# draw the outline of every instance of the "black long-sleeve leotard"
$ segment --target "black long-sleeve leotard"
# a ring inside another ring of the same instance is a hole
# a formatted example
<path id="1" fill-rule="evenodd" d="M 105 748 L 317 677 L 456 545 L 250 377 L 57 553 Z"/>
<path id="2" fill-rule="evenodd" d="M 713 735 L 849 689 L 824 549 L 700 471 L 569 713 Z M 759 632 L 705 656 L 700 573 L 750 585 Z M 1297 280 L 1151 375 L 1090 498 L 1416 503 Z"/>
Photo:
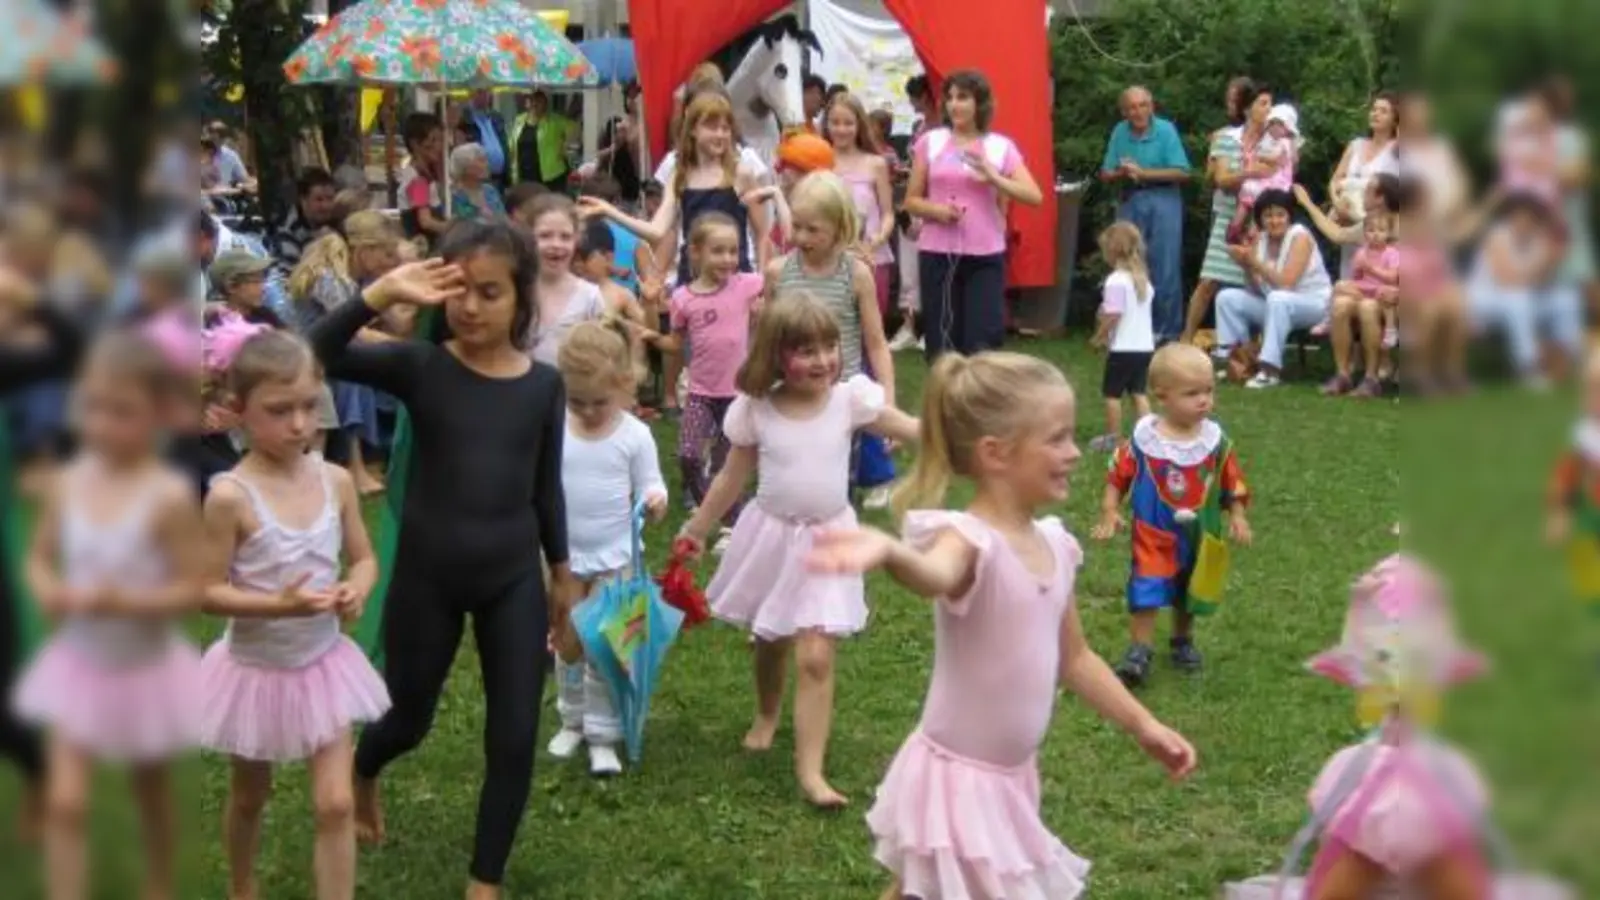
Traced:
<path id="1" fill-rule="evenodd" d="M 36 384 L 69 376 L 78 363 L 83 343 L 83 331 L 76 322 L 52 305 L 45 303 L 37 307 L 36 318 L 46 331 L 46 340 L 39 346 L 0 346 L 0 402 L 14 392 Z M 22 623 L 13 586 L 21 573 L 12 570 L 7 554 L 0 552 L 0 694 L 7 695 L 22 663 L 19 631 Z M 37 782 L 42 774 L 42 755 L 38 735 L 15 719 L 7 705 L 0 705 L 0 756 L 10 757 L 29 780 Z M 9 478 L 0 479 L 0 547 L 9 538 L 3 531 L 9 524 L 9 516 L 3 514 L 15 500 Z"/>
<path id="2" fill-rule="evenodd" d="M 524 377 L 497 380 L 471 370 L 441 345 L 418 341 L 352 345 L 356 333 L 375 318 L 375 312 L 357 297 L 334 309 L 311 328 L 309 337 L 330 378 L 365 384 L 395 396 L 406 406 L 413 432 L 413 460 L 407 481 L 399 555 L 419 554 L 433 571 L 471 570 L 478 582 L 511 580 L 539 562 L 533 548 L 541 548 L 549 565 L 565 563 L 568 558 L 565 506 L 560 475 L 566 404 L 562 382 L 556 370 L 536 362 Z"/>

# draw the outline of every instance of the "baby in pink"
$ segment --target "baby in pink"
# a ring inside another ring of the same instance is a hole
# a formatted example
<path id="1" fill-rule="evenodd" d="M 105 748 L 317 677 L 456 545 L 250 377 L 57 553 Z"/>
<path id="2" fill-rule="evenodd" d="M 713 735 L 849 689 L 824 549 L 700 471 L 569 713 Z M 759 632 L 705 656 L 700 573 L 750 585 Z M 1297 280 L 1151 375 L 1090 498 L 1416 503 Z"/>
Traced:
<path id="1" fill-rule="evenodd" d="M 1295 170 L 1302 141 L 1298 128 L 1298 115 L 1295 107 L 1285 104 L 1273 106 L 1268 120 L 1266 133 L 1246 160 L 1247 167 L 1264 163 L 1274 167 L 1267 176 L 1246 179 L 1239 188 L 1237 212 L 1228 232 L 1228 243 L 1241 243 L 1248 232 L 1256 203 L 1262 194 L 1269 190 L 1289 191 L 1293 187 Z"/>
<path id="2" fill-rule="evenodd" d="M 1330 299 L 1329 307 L 1330 317 L 1334 298 L 1343 295 L 1378 301 L 1382 308 L 1384 329 L 1383 346 L 1392 347 L 1397 344 L 1397 311 L 1402 263 L 1402 252 L 1399 246 L 1391 242 L 1392 222 L 1390 216 L 1373 214 L 1364 219 L 1364 243 L 1355 253 L 1352 266 L 1352 280 L 1338 282 Z"/>

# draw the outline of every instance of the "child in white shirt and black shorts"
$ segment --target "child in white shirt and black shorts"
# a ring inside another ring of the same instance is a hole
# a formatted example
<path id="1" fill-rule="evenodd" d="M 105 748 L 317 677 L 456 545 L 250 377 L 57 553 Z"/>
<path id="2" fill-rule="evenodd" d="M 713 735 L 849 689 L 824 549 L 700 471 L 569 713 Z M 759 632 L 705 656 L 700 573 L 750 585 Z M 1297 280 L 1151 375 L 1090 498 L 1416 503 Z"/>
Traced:
<path id="1" fill-rule="evenodd" d="M 1149 277 L 1142 237 L 1134 225 L 1119 221 L 1107 228 L 1098 239 L 1101 254 L 1112 271 L 1105 281 L 1094 346 L 1107 352 L 1102 387 L 1106 413 L 1106 431 L 1088 444 L 1092 451 L 1112 452 L 1122 440 L 1122 398 L 1132 395 L 1137 420 L 1150 413 L 1146 390 L 1148 368 L 1156 348 L 1152 317 L 1153 287 Z"/>

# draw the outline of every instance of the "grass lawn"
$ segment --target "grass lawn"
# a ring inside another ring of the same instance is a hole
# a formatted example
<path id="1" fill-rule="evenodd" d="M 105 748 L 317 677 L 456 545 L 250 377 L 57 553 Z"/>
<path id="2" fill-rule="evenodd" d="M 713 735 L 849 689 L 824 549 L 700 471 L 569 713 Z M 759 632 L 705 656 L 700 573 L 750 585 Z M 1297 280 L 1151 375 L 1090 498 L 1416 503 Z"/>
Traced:
<path id="1" fill-rule="evenodd" d="M 1273 868 L 1304 816 L 1304 793 L 1328 753 L 1356 737 L 1352 695 L 1301 670 L 1306 657 L 1336 641 L 1349 580 L 1396 547 L 1390 528 L 1407 502 L 1407 527 L 1463 578 L 1461 605 L 1468 633 L 1500 666 L 1500 677 L 1451 696 L 1449 723 L 1495 782 L 1502 821 L 1521 855 L 1599 895 L 1594 668 L 1583 655 L 1594 641 L 1576 607 L 1562 599 L 1547 553 L 1539 556 L 1537 490 L 1552 448 L 1560 445 L 1570 407 L 1556 398 L 1532 408 L 1518 396 L 1486 394 L 1457 407 L 1401 412 L 1392 402 L 1328 401 L 1299 385 L 1259 393 L 1224 387 L 1218 404 L 1257 497 L 1254 547 L 1237 553 L 1227 606 L 1198 632 L 1208 669 L 1191 679 L 1160 665 L 1143 699 L 1201 748 L 1202 768 L 1190 782 L 1174 787 L 1124 738 L 1064 698 L 1041 754 L 1045 819 L 1067 844 L 1093 861 L 1092 896 L 1133 900 L 1210 897 L 1221 882 Z M 889 760 L 918 717 L 931 663 L 932 627 L 926 603 L 873 576 L 871 629 L 843 647 L 830 771 L 855 804 L 842 815 L 817 814 L 800 802 L 791 774 L 791 733 L 785 727 L 772 754 L 751 757 L 737 749 L 753 705 L 744 640 L 731 629 L 710 626 L 686 636 L 676 651 L 654 705 L 644 766 L 616 781 L 592 782 L 582 761 L 560 764 L 541 755 L 526 818 L 508 875 L 508 896 L 541 900 L 875 898 L 885 883 L 861 817 Z M 468 639 L 428 742 L 386 772 L 389 844 L 361 856 L 361 896 L 404 900 L 460 896 L 481 769 L 479 678 Z M 1127 539 L 1099 547 L 1086 540 L 1103 481 L 1104 457 L 1086 457 L 1073 479 L 1073 497 L 1060 513 L 1089 550 L 1077 597 L 1094 646 L 1111 659 L 1123 650 Z M 310 898 L 311 829 L 303 768 L 285 771 L 268 817 L 260 864 L 264 898 Z M 222 898 L 225 882 L 218 827 L 227 767 L 212 758 L 192 766 L 192 898 Z M 97 898 L 129 898 L 139 869 L 135 843 L 114 832 L 131 821 L 122 790 L 100 793 Z M 1061 364 L 1080 391 L 1080 441 L 1100 427 L 1099 362 L 1080 341 L 1023 344 Z M 20 896 L 8 874 L 33 869 L 13 847 L 0 853 L 4 897 Z M 921 362 L 902 356 L 901 397 L 919 397 Z M 675 520 L 649 536 L 658 555 L 679 523 Z M 0 806 L 10 806 L 16 787 L 0 774 Z M 672 429 L 659 427 L 663 459 L 671 461 Z M 555 723 L 553 704 L 544 715 L 546 737 Z"/>

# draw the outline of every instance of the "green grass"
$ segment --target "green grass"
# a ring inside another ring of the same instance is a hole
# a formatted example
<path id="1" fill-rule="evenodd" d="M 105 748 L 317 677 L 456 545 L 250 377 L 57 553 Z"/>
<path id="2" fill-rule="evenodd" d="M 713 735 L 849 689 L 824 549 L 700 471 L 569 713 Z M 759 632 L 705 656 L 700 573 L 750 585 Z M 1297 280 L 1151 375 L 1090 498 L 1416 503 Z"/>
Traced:
<path id="1" fill-rule="evenodd" d="M 1451 696 L 1449 723 L 1497 784 L 1500 815 L 1520 853 L 1535 864 L 1599 893 L 1594 674 L 1583 655 L 1595 630 L 1560 596 L 1549 556 L 1537 550 L 1538 488 L 1552 447 L 1559 447 L 1569 407 L 1554 399 L 1532 408 L 1517 395 L 1488 395 L 1449 409 L 1400 412 L 1393 402 L 1326 401 L 1302 384 L 1267 392 L 1222 389 L 1218 414 L 1235 438 L 1256 498 L 1254 547 L 1237 552 L 1227 605 L 1198 633 L 1208 669 L 1187 679 L 1161 664 L 1143 700 L 1199 746 L 1203 765 L 1192 781 L 1175 787 L 1125 739 L 1066 697 L 1041 752 L 1045 820 L 1072 849 L 1093 860 L 1093 897 L 1137 900 L 1212 896 L 1221 882 L 1271 869 L 1304 817 L 1304 792 L 1328 753 L 1356 737 L 1352 694 L 1303 672 L 1304 659 L 1336 641 L 1349 580 L 1396 547 L 1390 531 L 1402 505 L 1402 466 L 1408 525 L 1463 581 L 1461 613 L 1470 636 L 1497 659 L 1500 677 Z M 526 819 L 507 876 L 508 896 L 543 900 L 873 898 L 885 886 L 861 817 L 889 760 L 917 719 L 928 681 L 933 634 L 927 604 L 876 575 L 870 579 L 871 628 L 843 646 L 830 772 L 855 803 L 845 814 L 821 815 L 803 806 L 792 780 L 787 726 L 772 754 L 751 757 L 737 749 L 752 706 L 745 641 L 731 629 L 710 626 L 687 635 L 675 651 L 654 706 L 644 765 L 617 781 L 592 782 L 581 763 L 539 759 Z M 470 640 L 464 646 L 429 740 L 385 773 L 390 843 L 361 857 L 361 896 L 402 900 L 458 896 L 464 879 L 481 764 L 481 687 Z M 1077 596 L 1093 645 L 1110 658 L 1123 649 L 1127 542 L 1095 546 L 1086 539 L 1103 479 L 1104 457 L 1087 457 L 1073 478 L 1073 496 L 1060 513 L 1089 549 Z M 311 828 L 303 767 L 286 770 L 268 817 L 260 868 L 265 898 L 310 897 Z M 218 827 L 227 767 L 209 758 L 193 765 L 192 889 L 184 897 L 221 898 L 225 881 Z M 127 898 L 139 871 L 123 791 L 102 791 L 97 898 Z M 1022 345 L 1061 364 L 1081 391 L 1080 434 L 1085 441 L 1100 426 L 1099 361 L 1082 343 L 1041 342 Z M 902 356 L 901 397 L 917 398 L 922 365 Z M 0 852 L 0 872 L 32 871 L 17 850 Z M 657 556 L 677 526 L 676 520 L 649 535 Z M 672 429 L 662 425 L 657 435 L 671 474 Z M 15 795 L 0 775 L 0 804 Z M 546 707 L 544 735 L 555 725 L 554 707 Z"/>

